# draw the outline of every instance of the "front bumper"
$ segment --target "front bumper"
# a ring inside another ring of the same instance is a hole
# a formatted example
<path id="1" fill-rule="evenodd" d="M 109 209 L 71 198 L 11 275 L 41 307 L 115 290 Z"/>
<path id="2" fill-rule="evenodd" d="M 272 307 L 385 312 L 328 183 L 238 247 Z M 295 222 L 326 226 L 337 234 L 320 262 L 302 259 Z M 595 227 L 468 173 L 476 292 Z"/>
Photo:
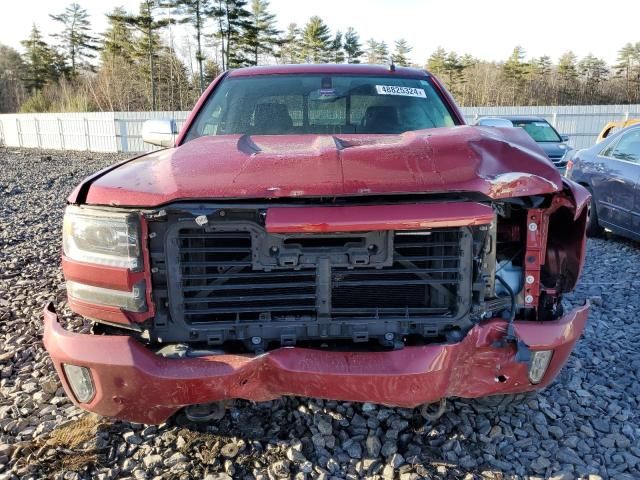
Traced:
<path id="1" fill-rule="evenodd" d="M 475 398 L 496 394 L 518 393 L 545 387 L 553 380 L 565 363 L 587 320 L 588 305 L 576 309 L 558 320 L 549 322 L 515 322 L 517 334 L 533 350 L 554 350 L 553 356 L 542 382 L 534 386 L 528 379 L 528 364 L 515 362 L 515 348 L 494 346 L 505 335 L 506 321 L 495 318 L 476 326 L 458 343 L 408 347 L 401 350 L 382 352 L 336 352 L 290 347 L 281 348 L 261 355 L 237 355 L 229 354 L 198 358 L 170 359 L 159 356 L 129 336 L 100 336 L 72 333 L 62 327 L 51 304 L 44 309 L 44 342 L 69 397 L 75 400 L 62 369 L 63 362 L 91 369 L 96 392 L 92 400 L 81 407 L 99 414 L 141 423 L 161 423 L 184 406 L 236 398 L 264 402 L 287 394 L 350 401 L 371 402 L 404 407 L 413 407 L 447 397 Z"/>

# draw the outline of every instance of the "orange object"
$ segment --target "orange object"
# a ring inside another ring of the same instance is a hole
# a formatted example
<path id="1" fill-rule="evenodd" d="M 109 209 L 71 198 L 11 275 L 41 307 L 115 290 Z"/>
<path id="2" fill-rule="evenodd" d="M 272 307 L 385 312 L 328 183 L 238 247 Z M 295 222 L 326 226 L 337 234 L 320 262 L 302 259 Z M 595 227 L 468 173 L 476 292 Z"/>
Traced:
<path id="1" fill-rule="evenodd" d="M 640 123 L 640 119 L 628 119 L 621 121 L 616 121 L 608 122 L 604 127 L 599 135 L 596 143 L 599 143 L 613 133 L 621 129 Z"/>

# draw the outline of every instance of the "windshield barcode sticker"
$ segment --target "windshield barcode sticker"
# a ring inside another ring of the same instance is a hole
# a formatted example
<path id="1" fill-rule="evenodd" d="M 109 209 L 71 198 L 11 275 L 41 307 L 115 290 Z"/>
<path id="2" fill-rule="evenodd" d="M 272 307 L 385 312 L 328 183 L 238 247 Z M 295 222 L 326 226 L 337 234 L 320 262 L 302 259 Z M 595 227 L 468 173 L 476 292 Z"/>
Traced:
<path id="1" fill-rule="evenodd" d="M 383 95 L 389 95 L 408 96 L 413 97 L 426 98 L 426 94 L 424 89 L 408 87 L 398 86 L 394 86 L 376 85 L 376 90 L 378 94 Z"/>

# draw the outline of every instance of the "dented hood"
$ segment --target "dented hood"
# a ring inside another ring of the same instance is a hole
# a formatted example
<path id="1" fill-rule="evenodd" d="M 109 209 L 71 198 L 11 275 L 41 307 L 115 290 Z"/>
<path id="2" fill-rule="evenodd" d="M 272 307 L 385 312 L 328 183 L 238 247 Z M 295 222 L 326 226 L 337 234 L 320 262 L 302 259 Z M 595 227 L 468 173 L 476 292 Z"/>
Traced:
<path id="1" fill-rule="evenodd" d="M 409 132 L 397 135 L 315 135 L 261 136 L 235 135 L 202 137 L 177 147 L 144 155 L 98 174 L 79 187 L 69 199 L 74 203 L 84 201 L 91 204 L 153 207 L 177 200 L 197 199 L 311 197 L 413 193 L 477 192 L 493 199 L 556 192 L 562 188 L 561 177 L 541 150 L 522 129 L 460 126 Z"/>

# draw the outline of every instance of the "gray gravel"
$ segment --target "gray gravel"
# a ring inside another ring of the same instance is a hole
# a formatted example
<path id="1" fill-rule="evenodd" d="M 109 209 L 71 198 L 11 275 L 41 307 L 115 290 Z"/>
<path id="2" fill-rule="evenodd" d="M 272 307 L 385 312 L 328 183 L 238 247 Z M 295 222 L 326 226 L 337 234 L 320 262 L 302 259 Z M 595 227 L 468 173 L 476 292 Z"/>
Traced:
<path id="1" fill-rule="evenodd" d="M 0 480 L 16 478 L 136 478 L 220 479 L 237 478 L 398 478 L 404 480 L 420 478 L 640 478 L 640 319 L 640 245 L 616 237 L 590 240 L 586 268 L 577 291 L 566 298 L 568 306 L 590 298 L 594 305 L 586 333 L 557 381 L 543 393 L 526 396 L 522 404 L 489 406 L 477 401 L 450 401 L 445 415 L 436 425 L 428 425 L 411 410 L 300 398 L 291 398 L 259 404 L 238 402 L 219 424 L 196 428 L 176 418 L 161 426 L 146 426 L 108 420 L 84 413 L 66 399 L 41 343 L 41 309 L 46 300 L 53 300 L 64 318 L 78 329 L 89 326 L 67 310 L 59 263 L 61 218 L 66 195 L 84 176 L 118 159 L 117 155 L 6 150 L 0 151 Z"/>

